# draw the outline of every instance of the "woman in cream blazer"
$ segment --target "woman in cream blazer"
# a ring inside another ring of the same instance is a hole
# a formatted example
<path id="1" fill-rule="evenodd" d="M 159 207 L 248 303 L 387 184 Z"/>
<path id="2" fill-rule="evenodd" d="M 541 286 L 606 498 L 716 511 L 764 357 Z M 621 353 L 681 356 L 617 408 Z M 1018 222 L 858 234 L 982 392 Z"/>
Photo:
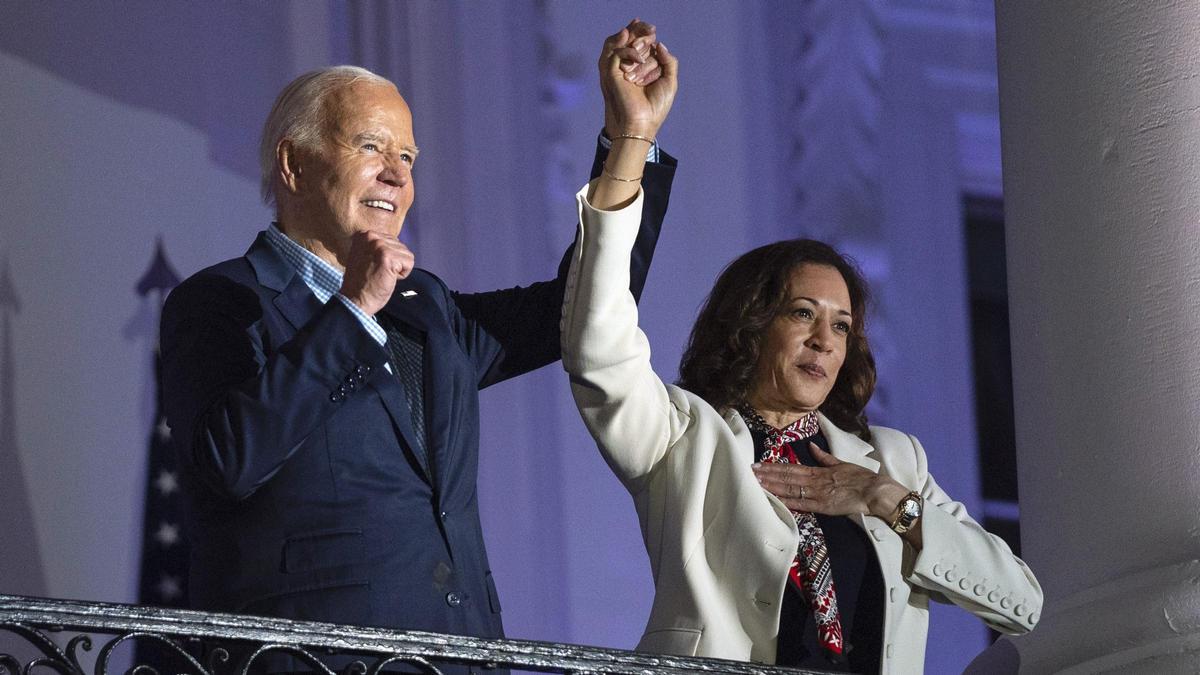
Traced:
<path id="1" fill-rule="evenodd" d="M 606 106 L 606 130 L 614 144 L 600 176 L 578 194 L 579 227 L 565 293 L 561 331 L 563 358 L 578 408 L 607 462 L 633 496 L 655 583 L 655 598 L 639 650 L 775 663 L 778 643 L 798 637 L 780 634 L 781 611 L 793 561 L 831 560 L 836 584 L 838 552 L 813 554 L 812 514 L 849 519 L 833 521 L 841 533 L 851 532 L 861 558 L 877 561 L 884 588 L 881 615 L 853 619 L 883 624 L 869 641 L 880 646 L 869 662 L 883 672 L 910 673 L 922 671 L 930 598 L 955 603 L 1005 634 L 1025 633 L 1037 623 L 1043 593 L 1031 572 L 1000 539 L 986 532 L 936 484 L 928 470 L 925 453 L 915 438 L 893 429 L 866 426 L 862 411 L 874 387 L 874 369 L 864 333 L 865 285 L 841 255 L 817 241 L 784 242 L 747 253 L 722 274 L 697 324 L 688 353 L 703 360 L 724 349 L 728 361 L 742 361 L 722 395 L 694 376 L 686 356 L 682 379 L 705 396 L 662 382 L 650 367 L 650 349 L 629 289 L 630 253 L 637 235 L 642 203 L 639 183 L 646 152 L 674 101 L 677 61 L 661 44 L 646 46 L 624 31 L 608 39 L 598 65 Z M 827 565 L 806 577 L 804 595 L 813 608 L 813 626 L 823 626 L 822 649 L 831 654 L 844 646 L 839 628 L 831 630 L 816 580 L 829 577 Z M 829 451 L 785 448 L 792 463 L 751 464 L 757 456 L 774 462 L 780 456 L 756 453 L 756 445 L 773 443 L 803 421 L 805 432 L 790 439 L 823 437 Z M 662 65 L 655 78 L 624 75 L 618 57 L 634 48 Z M 749 290 L 727 283 L 734 268 L 776 280 Z M 826 256 L 816 265 L 775 253 L 799 250 Z M 747 340 L 745 316 L 757 303 L 762 319 Z M 721 313 L 740 333 L 727 336 L 709 312 Z M 804 557 L 799 556 L 801 518 L 806 525 Z M 808 452 L 816 465 L 801 465 Z M 707 330 L 709 344 L 696 339 Z"/>
<path id="2" fill-rule="evenodd" d="M 751 466 L 752 438 L 743 416 L 733 409 L 717 410 L 699 396 L 661 381 L 651 369 L 649 344 L 637 324 L 637 308 L 628 290 L 629 253 L 637 233 L 641 198 L 617 211 L 600 211 L 589 205 L 586 188 L 577 195 L 580 225 L 564 303 L 562 331 L 563 360 L 580 413 L 609 464 L 634 499 L 655 582 L 655 598 L 639 650 L 774 663 L 782 599 L 800 536 L 789 508 L 759 482 Z M 956 603 L 1004 634 L 1028 632 L 1038 621 L 1043 594 L 1030 569 L 998 538 L 988 533 L 939 487 L 929 472 L 924 451 L 915 437 L 889 428 L 870 427 L 870 444 L 834 425 L 822 414 L 818 421 L 835 459 L 888 477 L 921 495 L 922 548 L 915 550 L 880 517 L 859 513 L 848 517 L 867 534 L 877 556 L 886 591 L 881 662 L 883 672 L 922 672 L 930 599 Z"/>

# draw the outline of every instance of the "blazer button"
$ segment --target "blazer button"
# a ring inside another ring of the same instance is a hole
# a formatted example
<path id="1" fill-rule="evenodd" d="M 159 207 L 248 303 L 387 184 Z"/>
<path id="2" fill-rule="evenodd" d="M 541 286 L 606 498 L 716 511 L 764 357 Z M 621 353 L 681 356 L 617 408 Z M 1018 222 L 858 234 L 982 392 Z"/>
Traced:
<path id="1" fill-rule="evenodd" d="M 894 603 L 896 600 L 896 587 L 889 587 L 889 601 Z"/>
<path id="2" fill-rule="evenodd" d="M 970 586 L 970 580 L 965 577 L 959 581 L 959 585 L 960 589 L 966 591 Z"/>
<path id="3" fill-rule="evenodd" d="M 935 576 L 942 576 L 944 568 L 939 564 L 934 564 L 932 571 Z"/>
<path id="4" fill-rule="evenodd" d="M 1031 626 L 1036 625 L 1040 617 L 1040 616 L 1036 611 L 1028 616 L 1026 620 Z"/>
<path id="5" fill-rule="evenodd" d="M 973 590 L 975 595 L 981 597 L 984 595 L 986 588 L 981 584 L 977 584 Z"/>
<path id="6" fill-rule="evenodd" d="M 1000 604 L 1001 608 L 1006 609 L 1010 608 L 1013 604 L 1011 597 L 1006 597 L 1000 600 Z"/>
<path id="7" fill-rule="evenodd" d="M 994 603 L 998 601 L 999 595 L 997 590 L 992 590 L 994 591 L 989 592 L 987 596 L 988 601 Z"/>
<path id="8" fill-rule="evenodd" d="M 1024 616 L 1027 610 L 1023 604 L 1018 604 L 1014 609 L 1014 614 L 1018 617 Z"/>
<path id="9" fill-rule="evenodd" d="M 957 573 L 953 570 L 947 570 L 945 574 L 946 581 L 953 582 L 959 578 Z"/>
<path id="10" fill-rule="evenodd" d="M 448 606 L 453 607 L 459 607 L 462 603 L 462 599 L 460 595 L 455 592 L 446 593 L 445 600 Z"/>

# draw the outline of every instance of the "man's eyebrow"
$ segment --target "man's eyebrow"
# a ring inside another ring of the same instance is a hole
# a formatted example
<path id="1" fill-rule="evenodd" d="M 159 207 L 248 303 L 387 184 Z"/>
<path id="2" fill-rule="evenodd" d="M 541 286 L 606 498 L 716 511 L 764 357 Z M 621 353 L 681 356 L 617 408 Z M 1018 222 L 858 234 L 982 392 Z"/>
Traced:
<path id="1" fill-rule="evenodd" d="M 353 143 L 356 145 L 366 141 L 383 141 L 387 140 L 385 135 L 374 131 L 366 131 L 356 134 L 353 138 Z M 401 149 L 410 152 L 414 157 L 419 155 L 420 151 L 418 147 L 414 145 L 402 145 Z"/>

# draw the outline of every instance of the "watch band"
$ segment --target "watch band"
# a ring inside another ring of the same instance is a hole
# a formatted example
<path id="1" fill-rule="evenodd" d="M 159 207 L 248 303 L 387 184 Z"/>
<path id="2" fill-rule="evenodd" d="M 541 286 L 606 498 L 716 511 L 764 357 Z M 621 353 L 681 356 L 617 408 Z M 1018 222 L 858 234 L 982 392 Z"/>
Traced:
<path id="1" fill-rule="evenodd" d="M 918 492 L 912 491 L 903 497 L 897 505 L 892 522 L 890 524 L 891 529 L 898 534 L 904 534 L 913 527 L 922 515 L 923 507 L 923 500 Z"/>

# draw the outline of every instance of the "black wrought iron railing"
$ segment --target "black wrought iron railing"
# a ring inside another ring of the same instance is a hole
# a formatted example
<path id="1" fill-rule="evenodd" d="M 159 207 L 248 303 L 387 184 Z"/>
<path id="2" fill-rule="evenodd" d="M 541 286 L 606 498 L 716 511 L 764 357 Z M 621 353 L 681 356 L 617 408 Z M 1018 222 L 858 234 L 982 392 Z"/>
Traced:
<path id="1" fill-rule="evenodd" d="M 262 672 L 270 658 L 287 657 L 303 669 L 327 675 L 373 675 L 395 669 L 439 675 L 446 664 L 554 673 L 639 675 L 701 673 L 727 673 L 733 675 L 795 675 L 814 671 L 779 668 L 723 660 L 659 656 L 628 651 L 522 640 L 497 640 L 415 631 L 402 631 L 280 619 L 139 606 L 0 595 L 0 675 L 31 675 L 44 672 L 73 675 L 125 672 L 131 675 L 229 675 Z M 155 662 L 134 662 L 134 646 L 152 645 Z"/>

